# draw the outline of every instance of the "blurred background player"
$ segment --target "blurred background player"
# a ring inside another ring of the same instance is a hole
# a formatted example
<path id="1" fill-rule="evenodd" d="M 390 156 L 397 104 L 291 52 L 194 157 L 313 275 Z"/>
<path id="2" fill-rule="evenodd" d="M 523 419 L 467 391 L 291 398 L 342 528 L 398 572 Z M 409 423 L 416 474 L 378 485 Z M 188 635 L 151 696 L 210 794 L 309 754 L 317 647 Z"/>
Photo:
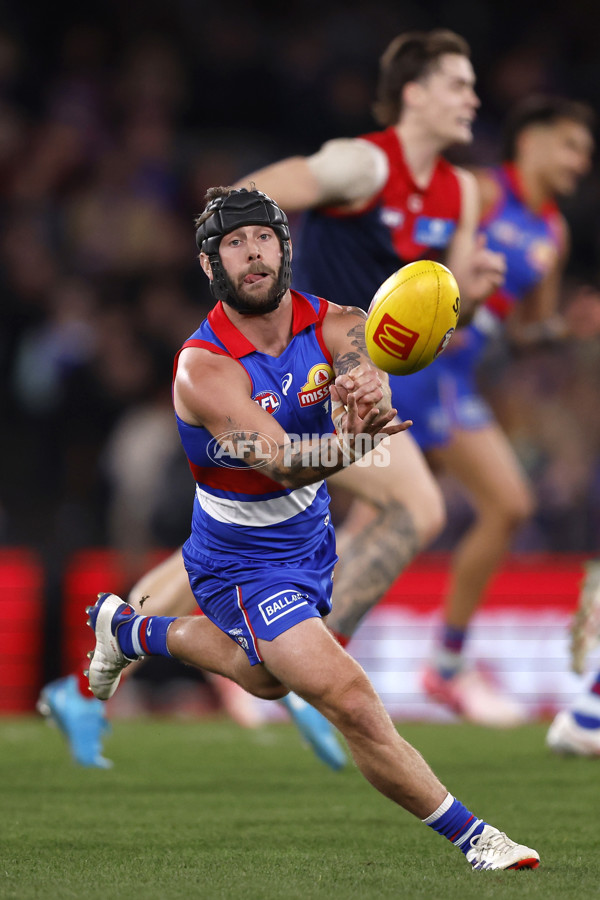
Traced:
<path id="1" fill-rule="evenodd" d="M 461 291 L 462 316 L 472 314 L 477 305 L 503 282 L 505 264 L 502 254 L 488 250 L 476 237 L 480 206 L 477 185 L 473 175 L 448 163 L 441 154 L 451 146 L 470 144 L 478 101 L 468 45 L 461 36 L 446 30 L 402 34 L 392 41 L 381 57 L 375 114 L 383 129 L 363 136 L 329 141 L 311 157 L 292 157 L 254 172 L 238 184 L 251 182 L 277 200 L 288 212 L 303 211 L 294 263 L 294 285 L 300 288 L 366 309 L 379 285 L 399 267 L 418 258 L 442 258 L 455 274 Z M 330 488 L 342 488 L 368 503 L 369 513 L 352 512 L 339 538 L 341 560 L 337 567 L 333 611 L 327 623 L 345 646 L 364 615 L 376 604 L 414 555 L 435 537 L 441 528 L 440 493 L 410 433 L 391 439 L 389 467 L 343 471 L 330 479 Z M 411 406 L 418 420 L 418 401 Z"/>
<path id="2" fill-rule="evenodd" d="M 559 712 L 551 725 L 546 738 L 547 745 L 556 753 L 595 757 L 600 757 L 600 670 L 593 677 L 587 690 L 577 697 L 570 707 Z M 600 558 L 588 562 L 580 594 L 578 607 L 571 626 L 571 655 L 573 671 L 580 675 L 584 673 L 586 657 L 600 641 Z"/>
<path id="3" fill-rule="evenodd" d="M 474 508 L 474 519 L 454 552 L 441 634 L 431 665 L 423 673 L 423 687 L 430 696 L 471 720 L 501 725 L 519 721 L 522 712 L 510 698 L 503 698 L 491 705 L 486 672 L 464 666 L 463 648 L 470 623 L 491 578 L 509 548 L 516 530 L 533 513 L 533 495 L 515 452 L 477 389 L 477 365 L 491 338 L 506 327 L 510 341 L 521 349 L 564 336 L 565 322 L 558 314 L 559 290 L 569 244 L 567 225 L 556 204 L 557 199 L 572 194 L 590 166 L 593 147 L 594 114 L 588 106 L 561 97 L 532 97 L 515 108 L 506 125 L 502 166 L 476 173 L 484 205 L 481 228 L 490 248 L 504 254 L 507 265 L 506 282 L 475 312 L 472 322 L 460 331 L 434 365 L 407 378 L 391 378 L 395 405 L 400 411 L 417 410 L 413 434 L 435 471 L 449 473 L 465 488 Z"/>
<path id="4" fill-rule="evenodd" d="M 444 258 L 460 283 L 463 312 L 478 303 L 503 281 L 504 259 L 475 241 L 479 212 L 478 190 L 474 176 L 447 163 L 440 154 L 451 146 L 472 141 L 472 125 L 478 105 L 469 48 L 463 38 L 445 29 L 427 33 L 409 33 L 395 38 L 381 57 L 376 115 L 385 129 L 362 137 L 330 140 L 314 156 L 289 158 L 257 171 L 238 182 L 238 187 L 253 182 L 288 212 L 306 210 L 294 263 L 294 286 L 327 297 L 340 304 L 367 308 L 380 283 L 405 263 L 423 257 Z M 375 605 L 419 550 L 432 541 L 445 523 L 442 494 L 411 434 L 400 434 L 390 440 L 390 465 L 342 471 L 328 481 L 333 486 L 345 489 L 369 504 L 367 516 L 351 515 L 351 525 L 339 539 L 341 561 L 336 568 L 332 613 L 327 624 L 345 646 L 362 618 Z M 173 568 L 180 572 L 169 586 L 169 600 L 163 609 L 160 583 L 155 590 L 150 574 L 146 579 L 152 613 L 174 614 L 171 598 L 180 590 L 179 615 L 195 609 L 179 550 Z M 292 695 L 285 701 L 298 722 L 309 712 Z M 318 748 L 321 739 L 311 720 L 311 732 Z M 329 746 L 331 737 L 324 722 L 323 738 Z"/>

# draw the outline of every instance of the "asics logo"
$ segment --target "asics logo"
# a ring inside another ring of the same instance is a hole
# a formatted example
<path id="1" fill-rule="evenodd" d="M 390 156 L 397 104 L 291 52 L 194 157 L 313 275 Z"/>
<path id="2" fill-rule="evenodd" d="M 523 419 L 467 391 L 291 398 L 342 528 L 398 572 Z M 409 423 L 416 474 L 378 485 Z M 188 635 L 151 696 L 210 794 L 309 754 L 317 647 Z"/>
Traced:
<path id="1" fill-rule="evenodd" d="M 293 378 L 293 374 L 289 372 L 284 375 L 282 379 L 282 391 L 285 397 L 286 396 L 291 385 Z"/>

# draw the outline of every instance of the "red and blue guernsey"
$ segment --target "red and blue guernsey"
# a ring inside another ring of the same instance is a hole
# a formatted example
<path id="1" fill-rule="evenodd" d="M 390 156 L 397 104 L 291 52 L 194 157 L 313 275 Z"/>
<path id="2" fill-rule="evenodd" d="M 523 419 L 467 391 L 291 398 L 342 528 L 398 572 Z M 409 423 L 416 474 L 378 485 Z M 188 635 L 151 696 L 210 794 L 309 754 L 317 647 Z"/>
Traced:
<path id="1" fill-rule="evenodd" d="M 213 558 L 288 561 L 309 556 L 322 544 L 329 529 L 329 495 L 324 481 L 290 490 L 236 457 L 235 448 L 224 434 L 218 442 L 206 428 L 187 424 L 176 416 L 180 436 L 196 485 L 191 536 L 186 546 L 188 555 Z M 329 386 L 334 377 L 333 362 L 322 336 L 322 323 L 328 307 L 327 301 L 292 290 L 293 318 L 293 338 L 280 356 L 275 357 L 259 352 L 228 318 L 220 301 L 182 348 L 199 347 L 236 360 L 248 376 L 252 398 L 274 417 L 286 433 L 299 436 L 320 436 L 331 431 Z"/>
<path id="2" fill-rule="evenodd" d="M 527 203 L 522 190 L 518 168 L 508 163 L 488 173 L 496 180 L 499 189 L 497 202 L 481 221 L 481 231 L 487 236 L 487 246 L 492 250 L 502 252 L 506 257 L 507 271 L 504 286 L 486 302 L 486 308 L 500 320 L 505 319 L 515 304 L 521 300 L 538 284 L 554 265 L 563 248 L 564 236 L 560 213 L 554 201 L 548 201 L 540 210 L 534 211 Z"/>
<path id="3" fill-rule="evenodd" d="M 482 220 L 479 230 L 486 235 L 486 244 L 489 249 L 504 254 L 507 268 L 504 285 L 486 300 L 485 304 L 477 310 L 471 324 L 461 331 L 461 341 L 452 346 L 452 341 L 443 356 L 442 363 L 452 363 L 464 366 L 477 362 L 490 337 L 500 332 L 506 319 L 516 304 L 520 303 L 543 279 L 555 265 L 563 248 L 564 234 L 560 212 L 554 201 L 548 201 L 540 210 L 533 210 L 527 203 L 521 185 L 518 169 L 512 164 L 508 163 L 488 171 L 498 186 L 498 199 Z"/>
<path id="4" fill-rule="evenodd" d="M 309 290 L 341 305 L 352 305 L 367 309 L 374 294 L 383 281 L 401 266 L 420 258 L 437 259 L 443 254 L 453 236 L 461 211 L 461 189 L 456 169 L 443 158 L 439 158 L 427 186 L 422 188 L 415 183 L 405 160 L 401 142 L 394 126 L 385 130 L 364 135 L 360 138 L 375 144 L 384 151 L 388 159 L 388 178 L 380 192 L 371 199 L 365 208 L 350 211 L 333 207 L 310 210 L 304 215 L 294 258 L 294 285 L 303 290 Z"/>

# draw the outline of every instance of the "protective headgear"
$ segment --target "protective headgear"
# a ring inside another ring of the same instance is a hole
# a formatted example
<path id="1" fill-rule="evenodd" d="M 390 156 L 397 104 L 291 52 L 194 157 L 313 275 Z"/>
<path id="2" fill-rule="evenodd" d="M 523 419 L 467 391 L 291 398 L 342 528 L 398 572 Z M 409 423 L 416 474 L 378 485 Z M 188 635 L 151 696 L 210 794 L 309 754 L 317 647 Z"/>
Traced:
<path id="1" fill-rule="evenodd" d="M 281 300 L 291 283 L 291 266 L 290 233 L 286 215 L 274 201 L 261 191 L 241 189 L 212 200 L 204 210 L 213 214 L 198 227 L 196 234 L 196 242 L 199 250 L 208 256 L 211 266 L 213 278 L 209 285 L 213 295 L 216 299 L 227 303 L 240 312 L 246 314 L 255 314 L 256 310 L 242 305 L 234 294 L 234 288 L 223 267 L 219 252 L 220 242 L 225 235 L 244 225 L 266 225 L 273 229 L 280 241 L 283 257 L 279 275 L 277 296 L 269 310 L 262 308 L 261 313 L 277 308 Z"/>

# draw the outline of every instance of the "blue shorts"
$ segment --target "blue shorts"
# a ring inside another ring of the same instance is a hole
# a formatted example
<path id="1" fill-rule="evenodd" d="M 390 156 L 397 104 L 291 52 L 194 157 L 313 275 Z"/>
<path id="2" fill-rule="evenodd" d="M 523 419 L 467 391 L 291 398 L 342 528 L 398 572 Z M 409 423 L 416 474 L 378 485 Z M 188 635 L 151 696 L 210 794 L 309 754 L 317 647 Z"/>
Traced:
<path id="1" fill-rule="evenodd" d="M 333 571 L 337 559 L 333 526 L 328 525 L 322 544 L 312 556 L 285 564 L 268 561 L 257 563 L 248 560 L 218 559 L 190 554 L 187 542 L 183 549 L 183 557 L 193 593 L 202 612 L 221 630 L 228 635 L 244 649 L 252 666 L 263 661 L 258 648 L 257 639 L 269 641 L 305 619 L 326 617 L 331 611 Z"/>
<path id="2" fill-rule="evenodd" d="M 414 420 L 410 433 L 424 452 L 447 444 L 455 429 L 478 430 L 495 421 L 489 405 L 479 395 L 473 370 L 469 368 L 462 369 L 439 358 L 426 368 L 409 376 L 390 376 L 393 406 L 397 409 L 400 418 Z"/>

